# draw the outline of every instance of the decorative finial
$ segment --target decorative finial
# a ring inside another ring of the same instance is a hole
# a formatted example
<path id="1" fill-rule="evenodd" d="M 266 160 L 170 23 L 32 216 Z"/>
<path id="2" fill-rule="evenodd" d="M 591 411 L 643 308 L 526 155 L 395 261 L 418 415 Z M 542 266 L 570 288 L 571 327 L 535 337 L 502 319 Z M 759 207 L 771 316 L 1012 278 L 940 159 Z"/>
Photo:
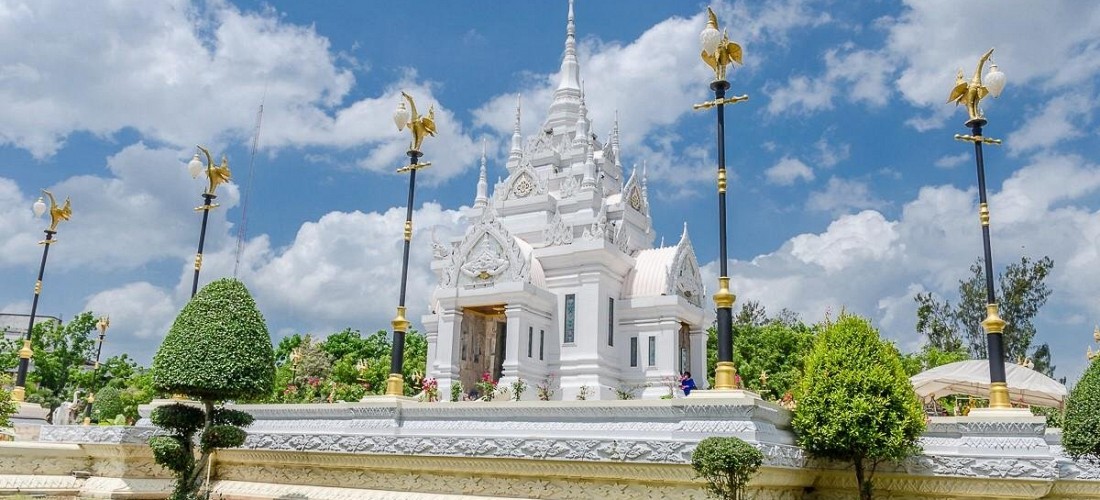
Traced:
<path id="1" fill-rule="evenodd" d="M 731 63 L 742 64 L 743 50 L 740 45 L 729 40 L 728 35 L 723 29 L 720 33 L 716 13 L 708 6 L 707 11 L 707 25 L 700 34 L 700 40 L 703 47 L 701 56 L 705 63 L 714 70 L 716 81 L 724 81 L 727 68 Z"/>
<path id="2" fill-rule="evenodd" d="M 487 168 L 486 145 L 486 140 L 483 138 L 481 162 L 480 166 L 479 179 L 477 185 L 476 195 L 474 205 L 475 208 L 485 207 L 488 201 L 487 190 Z"/>
<path id="3" fill-rule="evenodd" d="M 967 125 L 981 121 L 984 126 L 984 115 L 978 106 L 981 100 L 991 93 L 995 97 L 1000 95 L 1005 83 L 1004 73 L 997 70 L 995 66 L 991 67 L 988 85 L 983 85 L 981 72 L 985 62 L 989 60 L 994 50 L 991 48 L 980 57 L 973 75 L 969 82 L 965 80 L 963 71 L 959 69 L 957 73 L 955 84 L 948 98 L 947 103 L 964 104 L 968 113 Z"/>
<path id="4" fill-rule="evenodd" d="M 47 231 L 56 232 L 57 227 L 60 222 L 70 220 L 72 211 L 71 206 L 71 200 L 67 197 L 64 203 L 59 206 L 51 192 L 44 189 L 42 191 L 50 201 L 49 211 L 51 223 Z"/>

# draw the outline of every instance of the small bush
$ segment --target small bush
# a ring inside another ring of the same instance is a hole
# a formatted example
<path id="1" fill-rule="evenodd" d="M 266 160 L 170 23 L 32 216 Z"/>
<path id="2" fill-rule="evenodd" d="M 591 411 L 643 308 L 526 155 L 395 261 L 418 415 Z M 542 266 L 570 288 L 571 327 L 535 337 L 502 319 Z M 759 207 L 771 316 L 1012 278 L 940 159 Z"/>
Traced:
<path id="1" fill-rule="evenodd" d="M 232 425 L 213 425 L 204 432 L 201 437 L 201 451 L 205 453 L 216 448 L 233 448 L 238 447 L 244 443 L 247 433 L 240 428 Z"/>
<path id="2" fill-rule="evenodd" d="M 1100 460 L 1100 362 L 1092 361 L 1072 391 L 1066 404 L 1063 424 L 1062 443 L 1067 453 L 1076 460 L 1083 457 Z"/>
<path id="3" fill-rule="evenodd" d="M 461 382 L 453 379 L 450 389 L 450 401 L 457 402 L 461 400 L 462 396 L 462 386 Z"/>
<path id="4" fill-rule="evenodd" d="M 153 424 L 171 431 L 175 434 L 186 436 L 190 436 L 203 427 L 205 415 L 202 409 L 192 406 L 176 403 L 155 408 L 150 417 Z"/>
<path id="5" fill-rule="evenodd" d="M 101 389 L 95 394 L 94 401 L 92 408 L 93 417 L 98 421 L 108 421 L 113 419 L 118 415 L 123 414 L 125 410 L 125 404 L 122 398 L 122 394 L 120 390 L 112 386 L 108 386 Z"/>
<path id="6" fill-rule="evenodd" d="M 733 437 L 712 437 L 701 440 L 691 456 L 692 466 L 698 477 L 708 481 L 707 491 L 721 500 L 739 500 L 744 498 L 744 488 L 763 462 L 763 455 L 759 450 L 741 439 Z"/>
<path id="7" fill-rule="evenodd" d="M 179 438 L 175 436 L 153 436 L 149 441 L 156 463 L 161 465 L 177 473 L 188 473 L 193 462 L 187 449 Z"/>

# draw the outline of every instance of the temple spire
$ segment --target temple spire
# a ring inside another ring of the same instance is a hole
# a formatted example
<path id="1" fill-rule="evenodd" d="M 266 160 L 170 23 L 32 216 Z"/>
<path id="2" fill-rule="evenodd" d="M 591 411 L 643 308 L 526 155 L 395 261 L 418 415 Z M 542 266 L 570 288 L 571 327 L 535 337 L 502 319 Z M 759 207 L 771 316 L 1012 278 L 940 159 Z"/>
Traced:
<path id="1" fill-rule="evenodd" d="M 589 147 L 586 153 L 586 159 L 584 167 L 584 171 L 581 184 L 581 189 L 594 190 L 596 185 L 596 181 L 595 177 L 596 173 L 596 165 L 595 165 L 593 148 Z"/>
<path id="2" fill-rule="evenodd" d="M 589 123 L 587 117 L 587 108 L 586 108 L 584 92 L 582 83 L 579 110 L 576 123 L 576 134 L 573 140 L 574 147 L 579 148 L 586 146 L 589 142 Z"/>
<path id="3" fill-rule="evenodd" d="M 580 101 L 581 89 L 580 68 L 576 48 L 576 38 L 573 8 L 573 0 L 570 0 L 567 21 L 565 48 L 560 70 L 560 82 L 554 93 L 553 99 L 543 128 L 552 130 L 561 127 L 569 127 L 575 125 Z"/>
<path id="4" fill-rule="evenodd" d="M 486 146 L 486 142 L 483 138 L 483 143 L 480 170 L 479 177 L 474 205 L 475 208 L 483 208 L 487 206 L 488 197 L 487 196 L 487 169 Z"/>
<path id="5" fill-rule="evenodd" d="M 522 146 L 521 123 L 521 95 L 517 94 L 514 126 L 508 163 L 510 167 L 516 166 L 522 158 Z"/>
<path id="6" fill-rule="evenodd" d="M 580 83 L 579 64 L 577 59 L 573 0 L 569 0 L 565 46 L 565 50 L 561 68 L 562 76 L 559 84 L 558 89 L 580 89 Z"/>

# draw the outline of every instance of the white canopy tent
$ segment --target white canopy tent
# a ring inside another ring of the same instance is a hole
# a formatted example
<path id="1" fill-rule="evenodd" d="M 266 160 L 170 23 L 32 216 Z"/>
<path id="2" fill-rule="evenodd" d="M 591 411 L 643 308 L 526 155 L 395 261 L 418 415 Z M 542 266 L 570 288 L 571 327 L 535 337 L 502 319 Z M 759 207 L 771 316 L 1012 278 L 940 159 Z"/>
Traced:
<path id="1" fill-rule="evenodd" d="M 913 376 L 910 380 L 917 394 L 923 399 L 930 397 L 935 398 L 959 394 L 981 397 L 988 397 L 990 382 L 989 365 L 987 360 L 969 360 L 939 366 Z M 1067 395 L 1066 387 L 1041 373 L 1013 363 L 1006 363 L 1006 378 L 1011 402 L 1046 407 L 1061 407 Z"/>

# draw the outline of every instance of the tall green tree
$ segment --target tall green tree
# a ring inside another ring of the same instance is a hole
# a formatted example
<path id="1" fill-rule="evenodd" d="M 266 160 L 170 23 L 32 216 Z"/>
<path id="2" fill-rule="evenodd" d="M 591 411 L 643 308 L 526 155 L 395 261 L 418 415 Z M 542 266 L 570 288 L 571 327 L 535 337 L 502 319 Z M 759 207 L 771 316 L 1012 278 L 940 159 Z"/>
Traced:
<path id="1" fill-rule="evenodd" d="M 11 427 L 10 417 L 18 411 L 18 405 L 12 400 L 10 391 L 6 389 L 12 382 L 10 377 L 5 372 L 0 375 L 0 429 Z"/>
<path id="2" fill-rule="evenodd" d="M 263 317 L 245 286 L 235 279 L 219 279 L 205 286 L 181 311 L 154 357 L 152 370 L 155 388 L 171 393 L 182 393 L 200 401 L 201 407 L 179 404 L 157 407 L 150 417 L 154 424 L 167 430 L 170 434 L 151 438 L 149 443 L 157 463 L 173 471 L 177 480 L 171 500 L 194 500 L 202 484 L 206 465 L 214 449 L 241 446 L 247 435 L 242 428 L 252 423 L 252 416 L 246 413 L 215 406 L 226 401 L 257 397 L 271 392 L 275 368 L 271 340 Z M 195 458 L 195 435 L 198 434 L 199 458 Z"/>
<path id="3" fill-rule="evenodd" d="M 1007 322 L 1002 335 L 1006 360 L 1012 363 L 1024 358 L 1031 358 L 1037 370 L 1052 377 L 1055 367 L 1051 364 L 1049 346 L 1045 344 L 1031 345 L 1036 332 L 1033 321 L 1047 300 L 1051 292 L 1045 281 L 1055 264 L 1048 256 L 1035 260 L 1023 256 L 1019 262 L 1008 265 L 996 280 L 999 315 Z M 928 293 L 917 294 L 917 332 L 926 336 L 933 347 L 943 352 L 954 352 L 965 349 L 972 358 L 987 358 L 986 335 L 980 324 L 986 315 L 986 302 L 984 266 L 980 260 L 971 266 L 971 277 L 959 282 L 959 298 L 956 304 Z"/>
<path id="4" fill-rule="evenodd" d="M 803 323 L 796 313 L 784 309 L 774 316 L 769 316 L 765 307 L 756 301 L 745 301 L 734 318 L 733 327 L 734 344 L 733 360 L 744 387 L 753 391 L 768 399 L 775 400 L 796 389 L 802 372 L 803 359 L 812 347 L 813 330 Z M 717 331 L 713 327 L 708 330 L 707 356 L 708 380 L 713 386 L 713 369 L 717 360 Z"/>
<path id="5" fill-rule="evenodd" d="M 899 461 L 918 452 L 917 442 L 925 423 L 920 403 L 902 366 L 899 354 L 893 344 L 883 341 L 867 319 L 843 313 L 835 322 L 825 322 L 815 339 L 812 352 L 806 359 L 799 400 L 792 423 L 799 445 L 813 457 L 843 461 L 853 464 L 861 500 L 872 499 L 872 480 L 878 465 L 885 461 Z"/>
<path id="6" fill-rule="evenodd" d="M 28 401 L 40 404 L 50 410 L 49 421 L 52 424 L 52 412 L 63 402 L 72 398 L 74 392 L 79 386 L 75 383 L 88 363 L 93 359 L 95 342 L 93 336 L 97 319 L 91 312 L 85 312 L 78 315 L 66 324 L 50 321 L 35 324 L 32 333 L 33 364 L 34 369 L 27 377 L 33 384 L 28 393 Z"/>

